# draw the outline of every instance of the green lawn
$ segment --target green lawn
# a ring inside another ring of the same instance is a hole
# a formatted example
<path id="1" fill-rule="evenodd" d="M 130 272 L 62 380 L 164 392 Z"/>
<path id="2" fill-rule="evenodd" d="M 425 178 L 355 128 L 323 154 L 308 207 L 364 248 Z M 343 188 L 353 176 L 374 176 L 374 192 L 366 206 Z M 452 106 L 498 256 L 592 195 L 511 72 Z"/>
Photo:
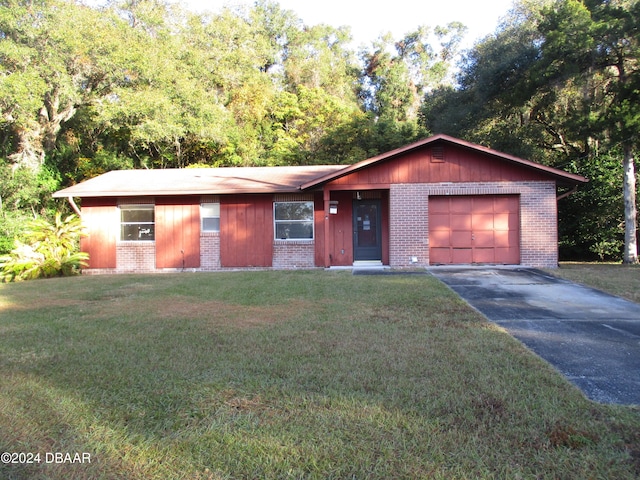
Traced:
<path id="1" fill-rule="evenodd" d="M 560 268 L 550 271 L 554 275 L 585 284 L 608 292 L 612 294 L 626 298 L 640 304 L 640 265 L 627 265 L 608 263 L 594 263 L 564 262 L 560 264 Z"/>
<path id="2" fill-rule="evenodd" d="M 591 403 L 563 377 L 496 326 L 490 324 L 429 275 L 352 276 L 349 272 L 300 271 L 132 276 L 79 277 L 0 285 L 0 452 L 41 453 L 40 464 L 0 464 L 0 478 L 49 479 L 287 479 L 418 479 L 508 479 L 636 478 L 640 473 L 640 409 Z M 90 454 L 91 463 L 47 463 L 47 453 Z"/>

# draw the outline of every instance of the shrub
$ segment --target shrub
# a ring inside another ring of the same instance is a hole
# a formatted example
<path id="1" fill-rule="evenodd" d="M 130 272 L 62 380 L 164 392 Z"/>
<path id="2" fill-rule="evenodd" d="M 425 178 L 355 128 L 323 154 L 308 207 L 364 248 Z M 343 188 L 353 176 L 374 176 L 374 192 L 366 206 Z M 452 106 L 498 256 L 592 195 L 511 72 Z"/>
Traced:
<path id="1" fill-rule="evenodd" d="M 81 267 L 85 265 L 88 258 L 88 253 L 78 251 L 79 240 L 83 233 L 81 221 L 76 215 L 70 215 L 62 220 L 61 214 L 57 212 L 53 224 L 43 219 L 37 219 L 30 222 L 25 233 L 26 243 L 16 240 L 14 249 L 9 254 L 0 258 L 0 279 L 5 282 L 17 281 L 68 275 L 79 273 Z"/>

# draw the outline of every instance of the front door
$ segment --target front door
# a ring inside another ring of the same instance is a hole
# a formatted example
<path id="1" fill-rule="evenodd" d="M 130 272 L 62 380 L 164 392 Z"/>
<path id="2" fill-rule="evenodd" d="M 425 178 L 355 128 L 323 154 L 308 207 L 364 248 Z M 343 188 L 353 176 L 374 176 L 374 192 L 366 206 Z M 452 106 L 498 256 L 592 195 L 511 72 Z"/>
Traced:
<path id="1" fill-rule="evenodd" d="M 354 261 L 382 260 L 382 256 L 381 213 L 380 200 L 354 200 L 353 205 L 354 256 Z"/>

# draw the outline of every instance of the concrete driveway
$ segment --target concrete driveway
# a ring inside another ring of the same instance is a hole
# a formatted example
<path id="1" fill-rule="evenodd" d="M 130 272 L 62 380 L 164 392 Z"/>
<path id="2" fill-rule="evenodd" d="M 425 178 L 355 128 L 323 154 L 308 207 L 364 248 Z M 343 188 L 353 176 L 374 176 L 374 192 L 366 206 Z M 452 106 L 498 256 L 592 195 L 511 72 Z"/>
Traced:
<path id="1" fill-rule="evenodd" d="M 473 307 L 521 341 L 530 349 L 554 366 L 591 399 L 598 402 L 630 405 L 640 403 L 640 305 L 587 287 L 554 277 L 535 269 L 515 267 L 434 267 L 428 271 L 449 286 Z"/>

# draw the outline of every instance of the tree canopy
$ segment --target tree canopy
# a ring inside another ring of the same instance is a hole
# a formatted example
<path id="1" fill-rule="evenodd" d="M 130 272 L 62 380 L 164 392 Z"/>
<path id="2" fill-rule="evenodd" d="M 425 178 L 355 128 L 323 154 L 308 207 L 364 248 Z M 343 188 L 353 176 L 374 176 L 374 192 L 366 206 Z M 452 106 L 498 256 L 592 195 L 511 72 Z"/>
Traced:
<path id="1" fill-rule="evenodd" d="M 270 0 L 258 0 L 251 6 L 227 7 L 217 12 L 194 14 L 167 0 L 110 0 L 99 8 L 71 0 L 0 0 L 0 214 L 0 253 L 7 252 L 26 217 L 45 215 L 53 219 L 50 191 L 114 169 L 260 165 L 349 164 L 438 132 L 447 133 L 519 156 L 580 173 L 593 180 L 585 189 L 560 201 L 562 255 L 573 258 L 623 258 L 628 262 L 637 261 L 636 170 L 640 125 L 640 71 L 638 65 L 640 6 L 639 0 L 517 0 L 496 31 L 462 53 L 459 48 L 466 28 L 456 21 L 448 25 L 418 25 L 399 39 L 387 33 L 355 51 L 349 28 L 306 24 L 293 12 Z"/>

